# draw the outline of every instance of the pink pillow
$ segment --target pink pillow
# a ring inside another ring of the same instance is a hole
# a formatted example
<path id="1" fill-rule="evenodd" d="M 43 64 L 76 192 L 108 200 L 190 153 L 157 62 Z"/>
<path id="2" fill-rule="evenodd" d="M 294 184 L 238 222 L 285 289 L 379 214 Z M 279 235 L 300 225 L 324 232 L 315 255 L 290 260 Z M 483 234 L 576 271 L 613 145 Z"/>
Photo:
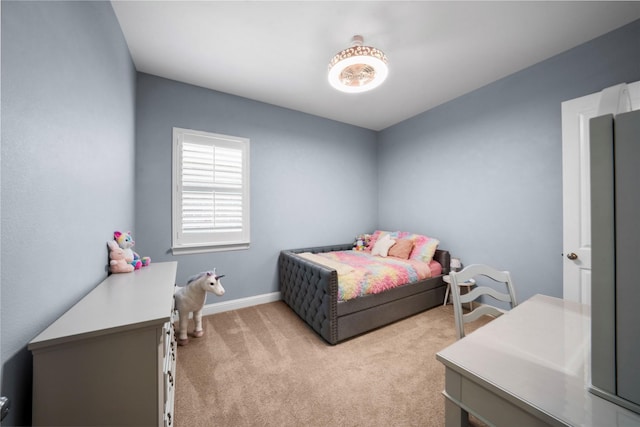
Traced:
<path id="1" fill-rule="evenodd" d="M 388 255 L 391 256 L 403 259 L 408 259 L 411 253 L 414 246 L 414 241 L 407 239 L 398 239 L 394 245 L 389 249 Z"/>
<path id="2" fill-rule="evenodd" d="M 414 246 L 411 254 L 409 258 L 412 259 L 428 263 L 432 260 L 438 245 L 440 242 L 436 239 L 421 235 L 415 235 L 414 240 Z"/>

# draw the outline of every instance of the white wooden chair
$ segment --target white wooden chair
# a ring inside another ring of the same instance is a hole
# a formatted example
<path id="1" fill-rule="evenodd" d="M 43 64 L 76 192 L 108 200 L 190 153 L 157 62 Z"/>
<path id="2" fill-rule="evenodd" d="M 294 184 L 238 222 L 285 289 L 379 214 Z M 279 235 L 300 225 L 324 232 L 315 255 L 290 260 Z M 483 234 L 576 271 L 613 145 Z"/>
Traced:
<path id="1" fill-rule="evenodd" d="M 506 312 L 506 310 L 488 304 L 484 300 L 482 304 L 476 304 L 474 309 L 467 313 L 463 312 L 462 304 L 467 303 L 471 303 L 482 296 L 489 296 L 497 300 L 509 303 L 512 308 L 518 305 L 513 284 L 509 271 L 501 271 L 489 266 L 480 264 L 474 264 L 466 267 L 462 270 L 458 272 L 452 272 L 449 274 L 451 283 L 451 291 L 453 298 L 454 315 L 458 339 L 465 337 L 464 324 L 475 321 L 484 315 L 500 316 Z M 478 280 L 478 276 L 484 276 L 489 278 L 496 282 L 504 284 L 506 287 L 507 293 L 500 292 L 491 287 L 481 285 L 482 281 Z M 465 294 L 461 294 L 459 286 L 463 285 L 473 279 L 477 285 L 474 289 Z"/>

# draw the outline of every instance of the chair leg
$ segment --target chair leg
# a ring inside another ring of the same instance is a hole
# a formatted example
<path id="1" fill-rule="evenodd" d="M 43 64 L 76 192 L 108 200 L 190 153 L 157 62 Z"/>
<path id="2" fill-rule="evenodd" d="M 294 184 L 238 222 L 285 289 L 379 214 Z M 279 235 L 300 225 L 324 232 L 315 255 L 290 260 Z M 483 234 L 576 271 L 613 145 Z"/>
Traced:
<path id="1" fill-rule="evenodd" d="M 451 285 L 449 284 L 447 284 L 447 287 L 444 298 L 443 306 L 446 306 L 447 302 L 448 303 L 450 288 Z"/>

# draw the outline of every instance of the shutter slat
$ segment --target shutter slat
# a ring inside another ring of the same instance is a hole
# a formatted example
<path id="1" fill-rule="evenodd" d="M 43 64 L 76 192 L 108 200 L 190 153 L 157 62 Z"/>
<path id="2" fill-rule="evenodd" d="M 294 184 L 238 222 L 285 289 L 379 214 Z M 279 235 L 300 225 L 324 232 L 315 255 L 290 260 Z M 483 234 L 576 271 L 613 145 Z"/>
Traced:
<path id="1" fill-rule="evenodd" d="M 219 139 L 214 136 L 208 138 L 202 134 L 190 140 L 182 139 L 180 143 L 180 167 L 177 177 L 179 181 L 180 206 L 178 214 L 180 219 L 182 233 L 191 235 L 228 232 L 239 233 L 248 232 L 245 208 L 243 201 L 244 187 L 247 183 L 243 182 L 248 171 L 243 171 L 245 147 L 238 148 L 229 145 L 229 140 Z"/>
<path id="2" fill-rule="evenodd" d="M 242 184 L 242 150 L 220 147 L 205 146 L 200 144 L 183 142 L 182 173 L 182 185 L 185 187 L 192 187 L 202 186 L 212 188 L 218 185 L 228 188 L 234 187 L 241 188 Z"/>
<path id="3" fill-rule="evenodd" d="M 197 191 L 183 191 L 182 204 L 182 217 L 183 231 L 217 231 L 242 230 L 243 209 L 242 202 L 242 193 L 237 193 Z"/>

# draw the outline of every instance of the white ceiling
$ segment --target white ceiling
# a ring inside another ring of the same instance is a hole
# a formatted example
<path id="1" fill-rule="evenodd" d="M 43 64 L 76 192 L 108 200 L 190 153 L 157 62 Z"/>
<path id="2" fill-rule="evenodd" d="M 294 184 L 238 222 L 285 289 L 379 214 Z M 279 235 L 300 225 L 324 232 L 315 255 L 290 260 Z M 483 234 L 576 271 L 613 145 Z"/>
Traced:
<path id="1" fill-rule="evenodd" d="M 328 1 L 111 1 L 138 71 L 252 99 L 375 130 L 380 130 L 546 59 L 640 18 L 640 2 L 551 1 L 511 2 L 360 1 L 350 2 Z M 354 34 L 364 35 L 365 43 L 383 50 L 388 57 L 390 70 L 389 78 L 375 91 L 358 94 L 345 94 L 332 89 L 327 82 L 327 64 L 334 54 L 350 45 Z"/>

